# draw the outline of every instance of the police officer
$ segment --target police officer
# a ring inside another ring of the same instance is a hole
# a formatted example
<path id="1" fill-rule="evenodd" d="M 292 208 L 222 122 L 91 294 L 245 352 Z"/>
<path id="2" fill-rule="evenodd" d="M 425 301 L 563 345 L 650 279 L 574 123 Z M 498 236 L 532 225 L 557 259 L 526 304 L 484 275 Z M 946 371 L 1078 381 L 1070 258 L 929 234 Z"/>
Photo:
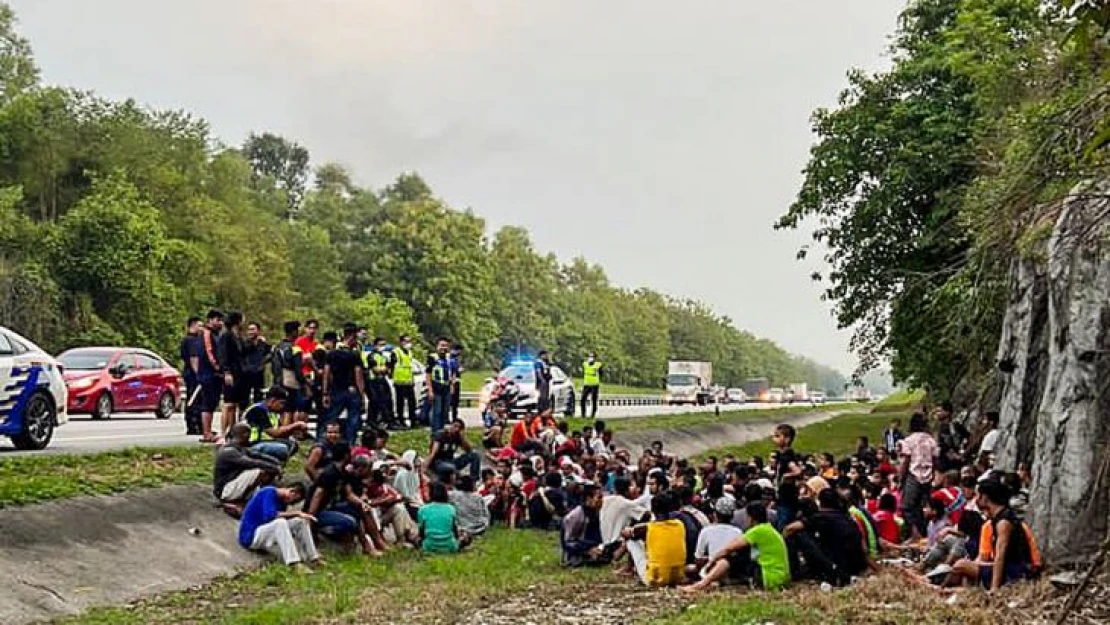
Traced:
<path id="1" fill-rule="evenodd" d="M 597 413 L 599 393 L 603 363 L 597 360 L 596 353 L 590 352 L 586 360 L 583 364 L 583 378 L 581 408 L 582 417 L 585 418 L 587 410 L 587 403 L 592 400 L 592 408 L 591 417 L 596 417 Z"/>
<path id="2" fill-rule="evenodd" d="M 461 376 L 463 369 L 461 363 L 461 357 L 463 350 L 463 346 L 457 342 L 452 348 L 450 356 L 451 370 L 451 383 L 452 387 L 450 407 L 451 407 L 451 417 L 452 421 L 458 419 L 459 406 L 461 395 Z"/>
<path id="3" fill-rule="evenodd" d="M 386 343 L 384 338 L 376 337 L 373 343 L 373 350 L 364 356 L 368 379 L 367 391 L 369 403 L 369 420 L 375 427 L 386 425 L 395 428 L 393 408 L 393 403 L 389 381 L 393 368 L 393 356 L 385 350 Z"/>
<path id="4" fill-rule="evenodd" d="M 414 427 L 417 421 L 417 403 L 414 384 L 412 342 L 408 335 L 400 335 L 398 345 L 393 351 L 393 382 L 395 398 L 395 410 L 398 423 L 403 427 Z M 406 424 L 406 403 L 408 419 Z"/>
<path id="5" fill-rule="evenodd" d="M 552 409 L 551 402 L 550 391 L 552 377 L 551 368 L 551 358 L 549 353 L 545 350 L 541 350 L 538 354 L 537 358 L 534 364 L 535 376 L 535 385 L 538 397 L 537 402 L 537 412 L 541 415 Z"/>
<path id="6" fill-rule="evenodd" d="M 451 342 L 445 337 L 439 337 L 436 342 L 436 351 L 429 355 L 426 370 L 428 394 L 428 399 L 431 404 L 430 421 L 432 434 L 435 435 L 447 425 L 449 415 L 451 391 L 451 368 L 449 354 Z"/>

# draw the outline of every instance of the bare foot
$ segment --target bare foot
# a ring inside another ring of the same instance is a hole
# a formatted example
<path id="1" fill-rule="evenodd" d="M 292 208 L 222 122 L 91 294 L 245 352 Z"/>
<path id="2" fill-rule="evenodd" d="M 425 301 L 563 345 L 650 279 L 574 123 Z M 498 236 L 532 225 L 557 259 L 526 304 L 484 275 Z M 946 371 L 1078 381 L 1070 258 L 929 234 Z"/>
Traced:
<path id="1" fill-rule="evenodd" d="M 705 589 L 698 584 L 691 584 L 689 585 L 679 586 L 678 590 L 684 593 L 693 594 L 700 592 Z"/>

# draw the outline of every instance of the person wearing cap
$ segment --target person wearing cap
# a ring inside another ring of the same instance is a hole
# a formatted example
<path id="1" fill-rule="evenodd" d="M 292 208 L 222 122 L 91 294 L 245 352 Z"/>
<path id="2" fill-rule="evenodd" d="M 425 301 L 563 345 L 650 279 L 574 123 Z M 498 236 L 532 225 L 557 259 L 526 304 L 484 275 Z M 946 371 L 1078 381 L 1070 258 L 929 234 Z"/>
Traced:
<path id="1" fill-rule="evenodd" d="M 394 408 L 398 424 L 402 427 L 415 427 L 417 423 L 417 402 L 415 394 L 413 362 L 413 344 L 411 338 L 407 335 L 400 335 L 397 347 L 391 350 L 394 358 L 393 375 L 393 382 L 395 401 Z"/>
<path id="2" fill-rule="evenodd" d="M 582 366 L 583 370 L 583 375 L 581 407 L 582 418 L 586 418 L 587 405 L 592 399 L 592 407 L 591 418 L 597 418 L 599 392 L 601 380 L 601 374 L 604 364 L 597 360 L 596 353 L 591 351 Z"/>
<path id="3" fill-rule="evenodd" d="M 707 545 L 706 553 L 712 554 L 705 564 L 701 580 L 694 584 L 681 587 L 682 591 L 695 592 L 703 590 L 727 577 L 750 580 L 752 584 L 769 590 L 781 588 L 790 581 L 790 570 L 788 550 L 783 536 L 768 523 L 767 511 L 762 502 L 749 503 L 746 510 L 752 523 L 751 527 L 740 536 L 733 535 L 725 544 Z M 719 518 L 723 512 L 732 513 L 736 507 L 720 503 L 728 500 L 722 499 L 717 502 L 720 507 L 714 511 Z"/>
<path id="4" fill-rule="evenodd" d="M 710 522 L 699 532 L 694 552 L 695 564 L 688 568 L 688 573 L 695 574 L 703 569 L 711 557 L 720 552 L 734 540 L 742 536 L 743 532 L 731 523 L 736 511 L 736 501 L 730 497 L 720 497 L 710 506 L 705 506 L 703 510 Z M 741 567 L 736 567 L 738 573 Z"/>

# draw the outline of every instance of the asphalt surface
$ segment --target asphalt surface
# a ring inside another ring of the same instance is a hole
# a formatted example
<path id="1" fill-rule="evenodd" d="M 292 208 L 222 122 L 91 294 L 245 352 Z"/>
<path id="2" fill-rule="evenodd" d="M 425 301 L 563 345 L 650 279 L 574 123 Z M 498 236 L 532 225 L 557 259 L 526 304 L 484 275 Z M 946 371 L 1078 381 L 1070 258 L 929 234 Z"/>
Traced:
<path id="1" fill-rule="evenodd" d="M 119 414 L 108 420 L 95 421 L 86 415 L 73 415 L 67 424 L 56 429 L 53 439 L 46 450 L 35 452 L 22 452 L 15 450 L 7 439 L 0 437 L 0 459 L 29 454 L 44 454 L 85 453 L 115 450 L 138 446 L 153 447 L 200 444 L 195 436 L 186 436 L 183 417 L 179 414 L 166 420 L 158 420 L 151 414 Z M 639 416 L 715 411 L 715 406 L 704 407 L 647 405 L 643 406 L 612 406 L 599 408 L 598 418 L 606 419 L 633 418 Z M 471 426 L 479 426 L 481 422 L 478 410 L 474 408 L 462 408 L 459 415 Z M 774 407 L 767 404 L 750 403 L 742 405 L 720 405 L 722 411 Z"/>

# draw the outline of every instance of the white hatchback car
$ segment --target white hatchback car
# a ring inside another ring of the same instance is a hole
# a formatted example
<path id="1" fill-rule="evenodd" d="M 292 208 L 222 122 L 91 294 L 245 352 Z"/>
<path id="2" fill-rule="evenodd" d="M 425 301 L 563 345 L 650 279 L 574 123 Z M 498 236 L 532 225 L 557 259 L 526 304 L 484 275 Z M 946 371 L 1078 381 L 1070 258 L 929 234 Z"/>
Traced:
<path id="1" fill-rule="evenodd" d="M 27 339 L 4 327 L 0 327 L 0 436 L 8 436 L 17 448 L 23 450 L 42 450 L 49 444 L 56 427 L 67 422 L 67 393 L 61 367 L 54 358 Z"/>

